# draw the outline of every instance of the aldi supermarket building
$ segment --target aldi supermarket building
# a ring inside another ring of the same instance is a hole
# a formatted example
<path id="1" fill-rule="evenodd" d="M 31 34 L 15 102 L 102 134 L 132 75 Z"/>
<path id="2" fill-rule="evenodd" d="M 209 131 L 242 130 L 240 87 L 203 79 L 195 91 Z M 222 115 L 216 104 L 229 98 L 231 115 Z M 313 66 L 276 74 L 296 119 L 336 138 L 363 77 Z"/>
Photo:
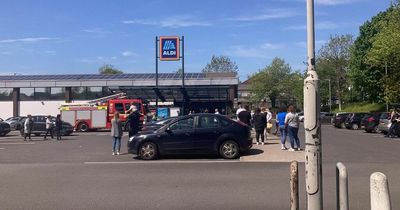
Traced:
<path id="1" fill-rule="evenodd" d="M 184 78 L 178 73 L 165 73 L 153 74 L 147 73 L 145 74 L 112 74 L 110 75 L 102 74 L 46 75 L 20 75 L 0 76 L 0 117 L 4 119 L 13 116 L 26 116 L 27 114 L 38 115 L 55 115 L 60 113 L 59 108 L 62 103 L 69 102 L 83 102 L 111 95 L 116 93 L 123 92 L 130 98 L 137 98 L 142 99 L 149 104 L 155 104 L 157 97 L 159 105 L 166 105 L 176 107 L 180 107 L 185 115 L 191 110 L 198 112 L 207 109 L 212 112 L 216 107 L 220 110 L 225 110 L 226 115 L 231 112 L 237 99 L 237 93 L 239 81 L 233 74 L 227 73 L 185 73 Z"/>

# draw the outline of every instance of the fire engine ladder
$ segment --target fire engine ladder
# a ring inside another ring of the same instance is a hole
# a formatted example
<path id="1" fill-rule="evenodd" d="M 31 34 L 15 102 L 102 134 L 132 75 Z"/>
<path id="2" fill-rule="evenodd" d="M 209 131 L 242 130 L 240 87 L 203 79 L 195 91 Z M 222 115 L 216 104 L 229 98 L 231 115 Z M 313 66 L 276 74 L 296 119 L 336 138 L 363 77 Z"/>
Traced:
<path id="1" fill-rule="evenodd" d="M 102 103 L 111 99 L 119 98 L 123 98 L 126 97 L 126 93 L 120 92 L 122 93 L 119 93 L 112 95 L 96 99 L 88 101 L 87 104 L 92 105 L 99 103 Z"/>

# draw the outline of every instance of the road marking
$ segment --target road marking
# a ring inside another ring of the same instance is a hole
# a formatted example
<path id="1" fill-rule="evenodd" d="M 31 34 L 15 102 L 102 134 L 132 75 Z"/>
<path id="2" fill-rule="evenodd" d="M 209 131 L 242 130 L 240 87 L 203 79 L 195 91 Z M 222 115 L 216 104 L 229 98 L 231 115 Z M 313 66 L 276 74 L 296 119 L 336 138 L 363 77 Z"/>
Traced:
<path id="1" fill-rule="evenodd" d="M 28 142 L 26 143 L 22 142 L 16 143 L 18 142 L 13 143 L 9 142 L 11 143 L 0 143 L 0 145 L 31 145 L 36 144 L 32 142 Z"/>
<path id="2" fill-rule="evenodd" d="M 83 163 L 88 165 L 103 164 L 153 164 L 172 163 L 191 163 L 189 164 L 198 163 L 239 163 L 242 161 L 238 160 L 216 160 L 218 161 L 206 160 L 203 161 L 199 160 L 192 160 L 188 161 L 182 160 L 166 161 L 160 160 L 162 161 L 142 161 L 138 160 L 140 161 L 136 161 L 118 162 L 85 162 Z"/>
<path id="3" fill-rule="evenodd" d="M 0 148 L 0 150 L 6 149 L 4 148 Z"/>

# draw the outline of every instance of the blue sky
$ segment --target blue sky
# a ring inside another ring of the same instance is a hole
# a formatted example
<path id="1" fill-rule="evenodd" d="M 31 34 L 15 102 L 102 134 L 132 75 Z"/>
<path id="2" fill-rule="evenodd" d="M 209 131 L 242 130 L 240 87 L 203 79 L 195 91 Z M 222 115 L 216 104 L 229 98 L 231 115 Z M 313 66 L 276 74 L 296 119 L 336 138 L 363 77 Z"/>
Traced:
<path id="1" fill-rule="evenodd" d="M 155 73 L 155 36 L 165 36 L 170 35 L 185 36 L 185 71 L 190 72 L 200 72 L 209 61 L 212 55 L 227 55 L 239 66 L 239 76 L 241 80 L 269 64 L 274 57 L 282 57 L 295 69 L 304 70 L 306 58 L 306 0 L 203 0 L 199 1 L 159 0 L 138 1 L 134 0 L 56 0 L 7 1 L 1 0 L 0 15 L 0 74 L 60 74 L 97 73 L 99 67 L 105 64 L 111 64 L 127 73 Z M 329 39 L 330 35 L 350 33 L 357 36 L 359 26 L 390 5 L 390 0 L 315 0 L 316 51 Z M 159 72 L 173 72 L 180 68 L 180 62 L 159 62 Z"/>

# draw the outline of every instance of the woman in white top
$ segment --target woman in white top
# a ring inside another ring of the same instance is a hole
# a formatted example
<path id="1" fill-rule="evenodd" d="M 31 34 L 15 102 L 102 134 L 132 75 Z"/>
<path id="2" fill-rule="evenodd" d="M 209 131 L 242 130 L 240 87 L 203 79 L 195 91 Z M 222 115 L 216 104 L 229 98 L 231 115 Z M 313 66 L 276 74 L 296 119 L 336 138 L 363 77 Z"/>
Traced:
<path id="1" fill-rule="evenodd" d="M 288 108 L 288 112 L 285 118 L 285 126 L 287 127 L 287 131 L 290 139 L 291 149 L 290 147 L 289 151 L 301 150 L 300 147 L 300 141 L 298 137 L 299 123 L 299 118 L 296 112 L 294 107 L 291 104 Z"/>

